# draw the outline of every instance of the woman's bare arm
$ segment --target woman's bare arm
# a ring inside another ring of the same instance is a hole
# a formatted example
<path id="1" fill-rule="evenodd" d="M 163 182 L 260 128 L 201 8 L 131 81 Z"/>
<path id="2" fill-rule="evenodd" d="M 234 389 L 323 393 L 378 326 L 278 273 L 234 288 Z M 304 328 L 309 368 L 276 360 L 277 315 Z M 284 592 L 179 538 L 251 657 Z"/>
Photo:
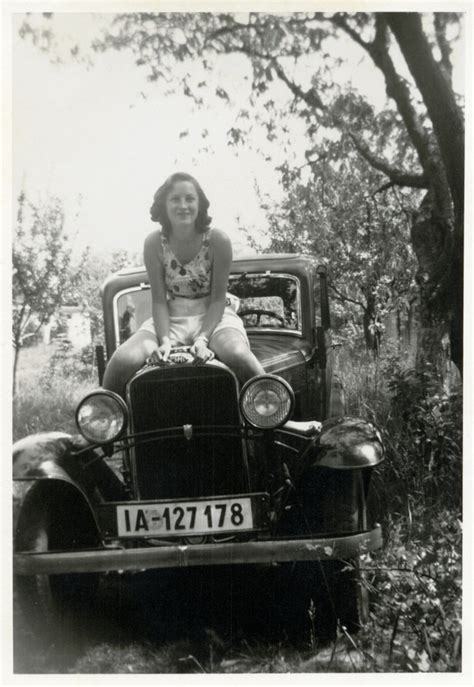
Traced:
<path id="1" fill-rule="evenodd" d="M 152 302 L 152 315 L 159 346 L 169 343 L 170 323 L 166 294 L 165 276 L 161 251 L 160 234 L 156 231 L 151 234 L 146 238 L 144 246 L 144 260 L 148 275 L 151 290 Z"/>
<path id="2" fill-rule="evenodd" d="M 211 289 L 209 306 L 206 312 L 200 333 L 209 339 L 214 329 L 222 317 L 225 307 L 229 275 L 232 261 L 232 248 L 230 240 L 224 232 L 217 230 L 213 230 L 211 237 L 211 247 L 213 258 Z"/>

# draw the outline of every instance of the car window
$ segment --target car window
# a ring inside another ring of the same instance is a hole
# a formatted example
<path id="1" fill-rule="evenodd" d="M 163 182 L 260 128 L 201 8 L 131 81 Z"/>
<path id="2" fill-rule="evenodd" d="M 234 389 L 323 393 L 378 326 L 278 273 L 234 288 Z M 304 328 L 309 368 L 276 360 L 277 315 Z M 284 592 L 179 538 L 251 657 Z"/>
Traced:
<path id="1" fill-rule="evenodd" d="M 246 328 L 266 329 L 270 328 L 297 331 L 301 329 L 300 303 L 300 292 L 298 280 L 294 276 L 283 274 L 245 274 L 230 275 L 228 291 L 238 297 L 240 301 L 237 312 L 242 319 Z"/>
<path id="2" fill-rule="evenodd" d="M 116 298 L 115 316 L 116 338 L 120 344 L 127 340 L 132 334 L 136 332 L 143 322 L 151 316 L 151 293 L 149 287 L 143 287 L 128 290 L 120 293 Z"/>
<path id="3" fill-rule="evenodd" d="M 300 296 L 299 281 L 291 275 L 269 274 L 234 274 L 230 276 L 228 291 L 240 300 L 230 303 L 242 319 L 247 329 L 267 329 L 301 331 Z M 151 316 L 151 294 L 148 285 L 133 287 L 117 294 L 115 298 L 115 331 L 117 343 L 121 344 L 137 331 L 143 322 Z"/>

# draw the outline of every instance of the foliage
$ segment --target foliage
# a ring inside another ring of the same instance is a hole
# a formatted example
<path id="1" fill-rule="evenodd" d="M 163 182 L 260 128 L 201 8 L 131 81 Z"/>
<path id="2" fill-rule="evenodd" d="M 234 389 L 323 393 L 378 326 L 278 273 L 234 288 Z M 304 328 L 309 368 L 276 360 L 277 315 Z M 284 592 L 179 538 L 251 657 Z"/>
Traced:
<path id="1" fill-rule="evenodd" d="M 114 673 L 204 673 L 451 672 L 461 671 L 461 560 L 462 532 L 460 506 L 461 475 L 459 395 L 446 391 L 440 394 L 438 384 L 403 367 L 404 352 L 390 351 L 376 361 L 364 352 L 348 360 L 344 351 L 339 353 L 339 371 L 345 383 L 350 412 L 377 421 L 387 447 L 387 457 L 375 478 L 376 509 L 382 517 L 385 545 L 382 551 L 362 554 L 362 571 L 373 601 L 368 625 L 352 637 L 340 626 L 336 643 L 320 647 L 308 633 L 298 647 L 273 639 L 269 627 L 270 638 L 239 633 L 224 635 L 204 624 L 196 637 L 187 630 L 175 640 L 170 634 L 163 618 L 150 614 L 149 597 L 129 597 L 130 617 L 114 619 L 114 596 L 105 597 L 100 618 L 92 624 L 85 644 L 76 644 L 70 656 L 53 645 L 48 653 L 30 646 L 23 618 L 16 618 L 17 646 L 17 670 L 29 672 L 58 672 L 58 668 L 75 673 L 103 672 Z M 85 379 L 70 372 L 78 365 L 66 347 L 54 366 L 50 362 L 50 347 L 25 350 L 19 372 L 19 390 L 14 409 L 14 439 L 39 431 L 57 429 L 74 432 L 74 408 L 79 399 L 96 385 L 95 375 Z M 132 593 L 136 583 L 128 582 L 127 591 L 121 586 L 117 591 L 122 597 Z"/>
<path id="2" fill-rule="evenodd" d="M 15 390 L 17 362 L 19 352 L 24 343 L 30 323 L 35 320 L 34 334 L 69 297 L 65 284 L 74 284 L 75 277 L 71 270 L 71 251 L 70 240 L 64 229 L 65 216 L 61 201 L 56 198 L 51 198 L 43 204 L 36 204 L 28 200 L 22 192 L 18 199 L 17 221 L 14 229 L 12 262 L 13 266 L 13 342 L 15 350 L 13 385 Z"/>
<path id="3" fill-rule="evenodd" d="M 380 173 L 375 172 L 348 146 L 339 142 L 313 149 L 316 159 L 310 163 L 311 173 L 304 178 L 302 170 L 290 169 L 286 164 L 281 168 L 285 198 L 278 206 L 268 203 L 266 207 L 269 220 L 269 250 L 277 252 L 303 252 L 328 265 L 333 295 L 336 302 L 335 315 L 342 322 L 356 322 L 362 319 L 367 348 L 377 350 L 385 315 L 392 311 L 407 311 L 416 297 L 415 276 L 415 260 L 409 242 L 409 218 L 416 202 L 416 194 L 403 192 L 394 189 L 384 190 L 378 197 L 377 192 L 382 181 Z"/>
<path id="4" fill-rule="evenodd" d="M 101 297 L 101 288 L 106 278 L 111 274 L 127 266 L 141 264 L 141 258 L 135 254 L 131 254 L 124 250 L 116 251 L 108 255 L 101 255 L 94 252 L 89 245 L 83 253 L 77 266 L 78 274 L 71 291 L 71 299 L 87 313 L 90 318 L 92 342 L 103 340 L 103 321 Z"/>
<path id="5" fill-rule="evenodd" d="M 75 349 L 65 334 L 56 338 L 54 350 L 50 356 L 48 369 L 44 376 L 44 388 L 48 389 L 54 384 L 54 380 L 59 376 L 73 384 L 81 383 L 94 377 L 95 373 L 95 366 L 94 349 L 93 345 L 86 346 L 81 349 Z"/>
<path id="6" fill-rule="evenodd" d="M 405 507 L 409 510 L 414 502 L 428 513 L 434 513 L 440 506 L 461 509 L 462 459 L 462 401 L 460 392 L 451 393 L 440 388 L 438 379 L 434 376 L 411 369 L 404 370 L 397 360 L 389 377 L 392 364 L 390 360 L 385 369 L 391 401 L 390 414 L 384 423 L 384 434 L 389 458 L 384 471 L 384 479 L 399 486 L 391 495 L 391 503 L 387 504 L 392 513 Z"/>
<path id="7" fill-rule="evenodd" d="M 440 508 L 453 508 L 457 513 L 462 507 L 462 396 L 458 378 L 452 382 L 452 388 L 441 386 L 436 375 L 426 371 L 420 372 L 407 365 L 407 352 L 385 344 L 381 359 L 375 360 L 363 354 L 338 352 L 338 374 L 343 381 L 349 414 L 365 417 L 376 424 L 381 430 L 386 450 L 386 458 L 374 480 L 374 507 L 378 513 L 402 514 L 411 519 L 415 507 L 426 517 L 434 516 Z"/>
<path id="8" fill-rule="evenodd" d="M 460 670 L 461 652 L 462 582 L 461 552 L 462 548 L 462 524 L 455 510 L 443 510 L 428 518 L 423 514 L 423 508 L 417 505 L 413 522 L 393 520 L 390 525 L 388 543 L 382 553 L 365 554 L 362 565 L 367 583 L 374 597 L 370 624 L 359 641 L 366 655 L 371 651 L 376 666 L 383 664 L 385 670 L 397 672 L 448 672 Z"/>
<path id="9" fill-rule="evenodd" d="M 459 22 L 459 15 L 438 13 L 431 16 L 431 25 L 416 13 L 297 13 L 282 15 L 251 12 L 245 15 L 200 13 L 196 14 L 125 14 L 117 16 L 112 27 L 95 46 L 97 50 L 128 49 L 134 53 L 138 65 L 149 68 L 151 80 L 168 79 L 176 62 L 186 65 L 179 82 L 183 92 L 199 104 L 203 102 L 202 91 L 207 78 L 193 79 L 189 66 L 197 57 L 211 73 L 216 55 L 246 55 L 252 70 L 252 91 L 249 101 L 253 116 L 242 108 L 238 122 L 229 131 L 229 143 L 236 146 L 243 141 L 250 122 L 258 117 L 270 143 L 278 140 L 280 149 L 292 150 L 292 139 L 287 122 L 294 114 L 305 123 L 309 142 L 315 134 L 329 142 L 335 129 L 375 169 L 384 175 L 387 186 L 405 186 L 427 190 L 419 214 L 412 216 L 412 242 L 418 261 L 423 324 L 442 343 L 434 320 L 441 320 L 451 336 L 451 355 L 456 364 L 462 364 L 462 273 L 464 124 L 462 114 L 451 83 L 451 59 L 450 28 Z M 348 39 L 383 77 L 390 103 L 378 117 L 366 98 L 347 87 L 340 88 L 335 74 L 343 61 Z M 276 107 L 274 82 L 285 84 L 292 101 L 283 107 Z M 411 71 L 409 80 L 401 70 L 394 50 L 394 37 Z M 314 74 L 309 84 L 304 76 L 309 63 Z M 432 55 L 434 47 L 441 57 L 437 62 Z M 453 130 L 452 146 L 446 133 Z M 219 86 L 220 97 L 229 95 Z"/>
<path id="10" fill-rule="evenodd" d="M 89 376 L 85 374 L 84 366 L 80 367 L 80 375 L 73 372 L 69 374 L 70 365 L 66 358 L 63 365 L 51 368 L 51 360 L 55 352 L 55 344 L 44 345 L 25 349 L 20 360 L 18 372 L 17 392 L 13 404 L 13 441 L 37 432 L 58 430 L 76 434 L 75 417 L 75 410 L 82 397 L 98 385 L 96 371 L 89 368 Z"/>
<path id="11" fill-rule="evenodd" d="M 385 188 L 396 186 L 422 189 L 426 192 L 416 214 L 412 214 L 411 241 L 417 258 L 422 324 L 440 350 L 445 333 L 451 336 L 450 354 L 457 365 L 462 366 L 462 320 L 464 124 L 460 100 L 452 87 L 452 47 L 463 15 L 452 13 L 435 13 L 423 16 L 415 12 L 397 13 L 294 12 L 289 14 L 245 13 L 135 13 L 117 14 L 100 39 L 93 40 L 93 48 L 98 52 L 110 49 L 131 51 L 138 66 L 146 68 L 151 82 L 162 81 L 169 91 L 179 89 L 199 107 L 217 98 L 241 109 L 228 132 L 229 145 L 237 147 L 246 142 L 249 131 L 256 122 L 265 131 L 270 147 L 259 146 L 268 161 L 287 155 L 294 166 L 294 121 L 302 125 L 307 136 L 306 158 L 310 159 L 315 137 L 327 144 L 340 138 L 385 178 Z M 389 103 L 378 114 L 367 97 L 346 84 L 342 65 L 359 60 L 363 65 L 372 64 L 373 74 L 382 77 Z M 216 64 L 230 55 L 246 59 L 246 78 L 251 87 L 247 104 L 225 74 L 226 82 L 215 83 Z M 48 28 L 34 28 L 29 16 L 19 34 L 54 52 L 50 15 Z M 420 337 L 420 364 L 436 362 L 438 350 Z M 405 59 L 410 73 L 403 69 L 397 47 Z M 281 102 L 281 88 L 286 89 L 287 101 Z M 198 73 L 194 67 L 198 60 L 202 68 Z M 70 54 L 79 55 L 75 45 Z"/>

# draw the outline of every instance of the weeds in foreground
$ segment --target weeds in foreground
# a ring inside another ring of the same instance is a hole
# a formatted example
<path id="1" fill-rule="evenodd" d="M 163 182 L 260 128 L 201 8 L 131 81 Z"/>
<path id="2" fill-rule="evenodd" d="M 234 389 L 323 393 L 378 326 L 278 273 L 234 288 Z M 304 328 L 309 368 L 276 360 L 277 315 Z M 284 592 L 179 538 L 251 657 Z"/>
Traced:
<path id="1" fill-rule="evenodd" d="M 21 353 L 17 389 L 13 402 L 13 441 L 37 432 L 48 431 L 62 431 L 76 434 L 75 411 L 80 400 L 90 391 L 98 386 L 97 376 L 86 354 L 65 353 L 63 346 L 59 347 L 52 345 L 48 347 L 43 345 L 35 348 L 27 348 Z"/>
<path id="2" fill-rule="evenodd" d="M 399 518 L 392 522 L 384 551 L 364 555 L 361 566 L 373 601 L 370 623 L 361 633 L 357 640 L 374 659 L 374 665 L 388 671 L 426 672 L 430 671 L 443 672 L 459 671 L 461 666 L 462 568 L 462 524 L 455 512 L 444 510 L 428 521 L 419 510 L 413 522 Z"/>
<path id="3" fill-rule="evenodd" d="M 339 627 L 337 641 L 321 646 L 309 629 L 300 646 L 295 647 L 289 643 L 251 638 L 224 638 L 211 630 L 204 630 L 201 639 L 174 642 L 160 646 L 149 642 L 119 645 L 103 644 L 95 647 L 78 661 L 69 672 L 142 673 L 332 673 L 346 672 L 405 673 L 457 672 L 461 670 L 461 522 L 447 509 L 429 522 L 421 516 L 411 523 L 405 518 L 397 518 L 393 523 L 384 550 L 363 556 L 361 561 L 364 583 L 370 589 L 372 600 L 369 622 L 357 635 L 349 635 L 344 627 Z"/>
<path id="4" fill-rule="evenodd" d="M 397 354 L 374 360 L 365 355 L 353 355 L 349 357 L 339 356 L 339 373 L 344 381 L 348 413 L 365 418 L 375 423 L 381 431 L 386 451 L 386 459 L 375 477 L 374 486 L 377 495 L 379 512 L 405 514 L 409 520 L 416 505 L 419 515 L 429 518 L 439 512 L 440 508 L 452 508 L 456 512 L 461 511 L 462 493 L 462 398 L 460 390 L 448 391 L 428 372 L 420 372 L 404 366 L 402 356 Z"/>
<path id="5" fill-rule="evenodd" d="M 376 499 L 375 507 L 384 524 L 385 546 L 382 551 L 362 556 L 364 582 L 371 592 L 373 601 L 369 623 L 356 636 L 349 636 L 341 626 L 336 643 L 320 647 L 310 629 L 302 647 L 295 648 L 283 643 L 221 639 L 209 634 L 201 642 L 186 641 L 157 646 L 146 641 L 95 643 L 69 670 L 74 673 L 177 673 L 392 672 L 453 672 L 461 670 L 461 559 L 462 540 L 461 511 L 461 396 L 432 386 L 430 378 L 405 369 L 396 355 L 375 362 L 359 355 L 345 361 L 340 354 L 340 366 L 348 401 L 348 412 L 374 420 L 383 434 L 387 456 L 374 480 Z M 38 431 L 56 429 L 74 432 L 74 410 L 79 399 L 97 384 L 95 375 L 87 373 L 88 359 L 71 359 L 67 351 L 60 351 L 52 361 L 42 352 L 41 364 L 25 351 L 19 373 L 19 389 L 14 408 L 14 439 Z"/>

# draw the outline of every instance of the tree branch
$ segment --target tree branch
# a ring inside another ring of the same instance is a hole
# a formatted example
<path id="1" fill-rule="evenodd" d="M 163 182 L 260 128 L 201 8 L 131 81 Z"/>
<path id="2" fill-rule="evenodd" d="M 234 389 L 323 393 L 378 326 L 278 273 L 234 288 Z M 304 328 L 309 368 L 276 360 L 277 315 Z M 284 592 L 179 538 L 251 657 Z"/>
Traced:
<path id="1" fill-rule="evenodd" d="M 274 58 L 272 65 L 277 75 L 287 86 L 294 95 L 305 102 L 311 107 L 325 111 L 327 111 L 327 107 L 323 103 L 314 88 L 312 88 L 305 92 L 299 86 L 289 79 L 279 63 Z"/>
<path id="2" fill-rule="evenodd" d="M 374 168 L 388 176 L 392 185 L 406 186 L 416 188 L 428 188 L 429 183 L 426 175 L 409 174 L 392 167 L 382 158 L 372 153 L 367 145 L 360 139 L 355 136 L 352 132 L 347 132 L 359 154 Z"/>
<path id="3" fill-rule="evenodd" d="M 445 168 L 447 178 L 455 206 L 458 212 L 462 215 L 464 203 L 464 121 L 451 88 L 439 65 L 434 59 L 432 52 L 422 28 L 421 17 L 418 13 L 387 13 L 387 20 L 394 34 L 416 84 L 422 95 L 432 122 Z"/>
<path id="4" fill-rule="evenodd" d="M 204 46 L 216 39 L 220 39 L 224 36 L 229 34 L 234 35 L 238 32 L 242 30 L 255 30 L 255 27 L 251 23 L 243 24 L 239 24 L 235 21 L 234 25 L 219 28 L 207 35 L 206 36 L 204 42 Z"/>
<path id="5" fill-rule="evenodd" d="M 384 184 L 373 192 L 371 196 L 375 196 L 377 194 L 387 190 L 394 187 L 395 185 L 395 183 L 391 181 Z"/>
<path id="6" fill-rule="evenodd" d="M 349 135 L 357 150 L 371 166 L 380 171 L 389 177 L 390 181 L 394 184 L 416 188 L 428 188 L 428 178 L 424 175 L 408 174 L 390 166 L 386 161 L 372 153 L 365 143 L 348 130 L 342 119 L 337 117 L 329 111 L 327 107 L 322 101 L 314 88 L 305 92 L 299 86 L 289 79 L 281 66 L 276 60 L 272 60 L 272 65 L 277 75 L 288 87 L 295 97 L 300 99 L 310 106 L 328 113 L 333 119 L 335 123 Z"/>
<path id="7" fill-rule="evenodd" d="M 408 86 L 397 72 L 389 53 L 387 31 L 387 17 L 382 13 L 377 13 L 375 21 L 376 28 L 374 41 L 370 43 L 363 41 L 354 29 L 350 27 L 342 15 L 335 15 L 332 22 L 344 31 L 368 53 L 374 63 L 381 71 L 385 79 L 387 97 L 394 99 L 404 122 L 410 137 L 416 149 L 425 174 L 430 175 L 433 171 L 431 148 L 432 144 L 424 129 L 423 125 L 412 104 Z"/>
<path id="8" fill-rule="evenodd" d="M 444 70 L 446 76 L 450 84 L 452 81 L 452 71 L 453 69 L 450 56 L 451 56 L 451 48 L 446 38 L 446 28 L 448 21 L 448 14 L 443 12 L 434 12 L 434 26 L 437 43 L 441 53 L 441 59 L 440 63 Z"/>
<path id="9" fill-rule="evenodd" d="M 340 299 L 344 302 L 350 302 L 362 308 L 365 313 L 366 310 L 366 305 L 362 302 L 354 299 L 348 296 L 347 296 L 337 289 L 333 282 L 332 282 L 328 285 Z"/>
<path id="10" fill-rule="evenodd" d="M 337 13 L 331 18 L 331 22 L 336 26 L 341 29 L 350 36 L 352 40 L 362 47 L 364 50 L 369 51 L 370 49 L 370 43 L 368 43 L 361 38 L 360 34 L 356 31 L 346 22 L 345 17 L 345 13 Z"/>

